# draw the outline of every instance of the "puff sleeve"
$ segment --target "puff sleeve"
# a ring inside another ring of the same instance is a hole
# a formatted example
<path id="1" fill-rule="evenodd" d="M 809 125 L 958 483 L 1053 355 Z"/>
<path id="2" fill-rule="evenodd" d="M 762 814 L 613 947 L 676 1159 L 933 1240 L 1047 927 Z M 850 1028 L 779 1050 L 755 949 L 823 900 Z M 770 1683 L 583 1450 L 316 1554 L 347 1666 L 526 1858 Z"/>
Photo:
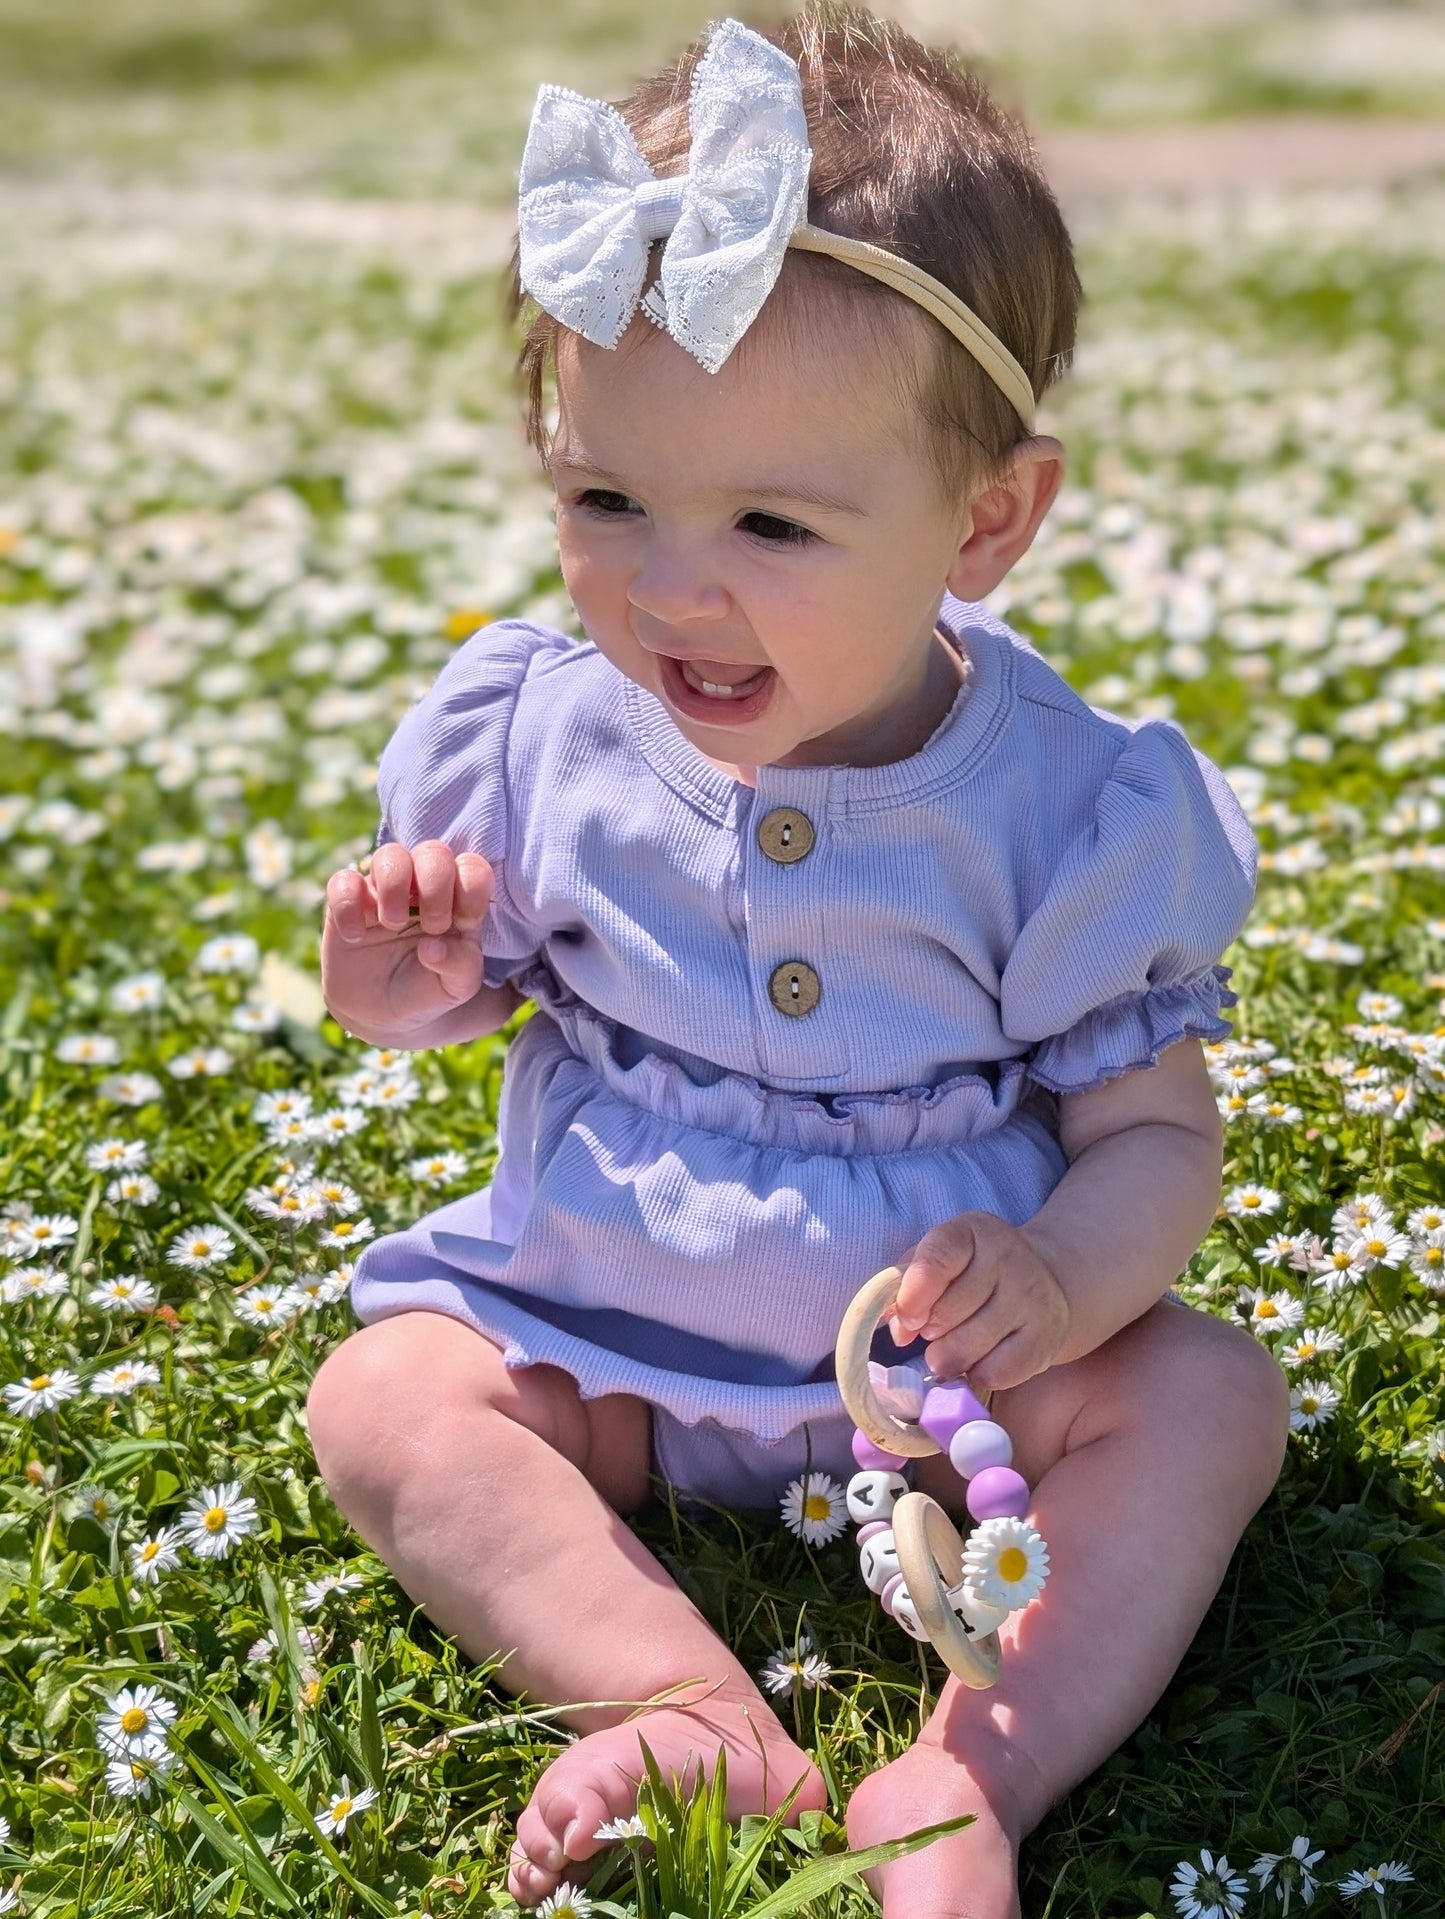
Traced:
<path id="1" fill-rule="evenodd" d="M 1226 986 L 1231 970 L 1217 962 L 1246 920 L 1253 897 L 1257 858 L 1255 839 L 1223 775 L 1168 722 L 1149 722 L 1133 730 L 1099 793 L 1091 822 L 1066 847 L 1035 908 L 1025 920 L 1002 975 L 1000 1005 L 1003 1030 L 1014 1041 L 1036 1042 L 1026 1067 L 1031 1077 L 1055 1093 L 1085 1091 L 1113 1077 L 1156 1064 L 1161 1051 L 1184 1037 L 1218 1040 L 1233 1030 L 1220 1012 L 1238 999 Z"/>
<path id="2" fill-rule="evenodd" d="M 508 841 L 513 822 L 508 783 L 508 741 L 519 693 L 532 657 L 554 637 L 523 622 L 503 621 L 481 628 L 459 647 L 427 692 L 403 717 L 379 759 L 377 787 L 381 816 L 374 846 L 395 842 L 410 848 L 427 839 L 441 839 L 456 853 L 472 850 L 488 860 L 495 872 L 495 891 L 481 930 L 484 984 L 495 988 L 509 981 L 536 957 L 542 938 L 511 891 Z"/>

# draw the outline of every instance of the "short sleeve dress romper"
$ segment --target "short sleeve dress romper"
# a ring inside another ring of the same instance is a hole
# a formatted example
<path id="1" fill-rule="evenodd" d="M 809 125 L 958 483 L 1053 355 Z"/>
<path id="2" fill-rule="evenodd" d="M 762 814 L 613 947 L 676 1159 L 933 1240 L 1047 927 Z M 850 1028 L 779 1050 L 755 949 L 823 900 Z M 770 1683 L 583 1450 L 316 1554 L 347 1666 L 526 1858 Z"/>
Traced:
<path id="1" fill-rule="evenodd" d="M 546 1361 L 574 1375 L 583 1398 L 626 1391 L 653 1406 L 654 1472 L 679 1494 L 730 1506 L 770 1504 L 805 1463 L 846 1478 L 851 1432 L 831 1363 L 840 1318 L 858 1287 L 947 1217 L 976 1208 L 1024 1223 L 1064 1174 L 1055 1096 L 1149 1064 L 1182 1036 L 1226 1037 L 1229 969 L 1217 962 L 1244 922 L 1253 895 L 1256 844 L 1225 779 L 1169 721 L 1131 723 L 1087 705 L 1020 636 L 978 606 L 944 596 L 937 633 L 962 659 L 960 695 L 923 748 L 901 761 L 870 766 L 758 766 L 753 789 L 696 751 L 659 701 L 594 647 L 527 620 L 501 620 L 474 633 L 399 725 L 379 764 L 380 844 L 436 838 L 489 859 L 497 885 L 482 931 L 487 985 L 511 982 L 536 1003 L 506 1056 L 494 1180 L 360 1251 L 350 1295 L 362 1323 L 418 1308 L 455 1316 L 502 1347 L 509 1368 Z M 874 1355 L 900 1358 L 883 1331 Z"/>

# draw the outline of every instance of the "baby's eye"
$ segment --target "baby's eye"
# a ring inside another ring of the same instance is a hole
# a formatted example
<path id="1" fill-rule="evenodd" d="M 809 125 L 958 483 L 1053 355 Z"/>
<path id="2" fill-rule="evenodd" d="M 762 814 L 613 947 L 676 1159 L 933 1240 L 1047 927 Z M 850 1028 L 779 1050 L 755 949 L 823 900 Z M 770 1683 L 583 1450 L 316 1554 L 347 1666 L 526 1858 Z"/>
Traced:
<path id="1" fill-rule="evenodd" d="M 760 512 L 747 514 L 739 525 L 745 526 L 749 522 L 759 523 L 768 530 L 754 532 L 751 536 L 773 545 L 805 545 L 816 537 L 807 529 L 778 517 Z M 627 508 L 631 503 L 628 496 L 608 489 L 588 489 L 577 496 L 575 504 L 601 518 L 627 517 Z"/>

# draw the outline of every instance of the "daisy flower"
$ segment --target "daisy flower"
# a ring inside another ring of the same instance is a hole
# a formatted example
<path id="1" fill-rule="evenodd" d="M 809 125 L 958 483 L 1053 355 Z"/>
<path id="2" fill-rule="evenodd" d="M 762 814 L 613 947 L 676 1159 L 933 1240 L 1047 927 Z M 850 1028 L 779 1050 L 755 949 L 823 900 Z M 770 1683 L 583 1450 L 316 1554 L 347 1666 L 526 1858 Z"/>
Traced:
<path id="1" fill-rule="evenodd" d="M 465 1174 L 468 1169 L 468 1162 L 464 1155 L 454 1151 L 446 1151 L 418 1157 L 410 1161 L 407 1169 L 412 1177 L 433 1184 L 444 1184 Z"/>
<path id="2" fill-rule="evenodd" d="M 156 1582 L 161 1572 L 171 1570 L 180 1564 L 179 1550 L 180 1534 L 178 1528 L 168 1527 L 130 1547 L 131 1576 L 142 1582 Z"/>
<path id="3" fill-rule="evenodd" d="M 35 1417 L 41 1412 L 51 1411 L 64 1401 L 75 1396 L 80 1390 L 79 1377 L 65 1368 L 58 1368 L 52 1373 L 43 1373 L 4 1386 L 4 1396 L 12 1411 L 24 1417 Z"/>
<path id="4" fill-rule="evenodd" d="M 163 1085 L 153 1076 L 142 1071 L 110 1076 L 101 1081 L 97 1089 L 97 1097 L 125 1106 L 138 1107 L 160 1100 L 163 1093 Z"/>
<path id="5" fill-rule="evenodd" d="M 1413 1871 L 1401 1861 L 1386 1861 L 1377 1866 L 1357 1870 L 1338 1883 L 1338 1888 L 1346 1897 L 1354 1897 L 1366 1891 L 1374 1891 L 1383 1902 L 1388 1884 L 1413 1882 Z"/>
<path id="6" fill-rule="evenodd" d="M 124 1689 L 107 1702 L 107 1709 L 98 1722 L 97 1739 L 103 1750 L 121 1757 L 147 1757 L 167 1744 L 168 1731 L 176 1716 L 177 1706 L 153 1687 L 138 1685 Z"/>
<path id="7" fill-rule="evenodd" d="M 1372 1270 L 1377 1264 L 1396 1269 L 1411 1250 L 1411 1244 L 1407 1236 L 1399 1232 L 1391 1225 L 1373 1225 L 1348 1238 L 1347 1243 L 1353 1261 L 1364 1271 Z"/>
<path id="8" fill-rule="evenodd" d="M 67 1242 L 74 1240 L 80 1222 L 72 1216 L 62 1214 L 50 1215 L 34 1215 L 19 1224 L 18 1231 L 7 1236 L 7 1242 L 13 1257 L 27 1258 L 43 1252 L 63 1250 Z"/>
<path id="9" fill-rule="evenodd" d="M 833 1670 L 829 1662 L 817 1653 L 810 1632 L 799 1633 L 795 1647 L 779 1649 L 771 1654 L 760 1670 L 761 1681 L 770 1693 L 779 1694 L 799 1686 L 808 1690 L 820 1688 L 827 1689 L 826 1683 Z"/>
<path id="10" fill-rule="evenodd" d="M 363 1587 L 364 1582 L 360 1575 L 353 1573 L 341 1574 L 327 1574 L 315 1580 L 305 1582 L 302 1610 L 312 1612 L 319 1610 L 331 1595 L 359 1590 Z"/>
<path id="11" fill-rule="evenodd" d="M 825 1545 L 846 1529 L 848 1518 L 845 1489 L 827 1474 L 811 1473 L 793 1480 L 785 1490 L 780 1503 L 783 1521 L 789 1530 L 810 1545 Z"/>
<path id="12" fill-rule="evenodd" d="M 648 1835 L 646 1826 L 639 1813 L 630 1815 L 605 1822 L 595 1830 L 594 1838 L 603 1842 L 619 1842 L 634 1839 L 646 1839 Z"/>
<path id="13" fill-rule="evenodd" d="M 1293 1840 L 1289 1853 L 1284 1854 L 1263 1853 L 1248 1869 L 1258 1879 L 1261 1893 L 1272 1886 L 1284 1913 L 1288 1913 L 1293 1895 L 1296 1891 L 1305 1905 L 1313 1902 L 1318 1882 L 1311 1869 L 1324 1857 L 1324 1848 L 1311 1851 L 1309 1838 L 1301 1834 Z"/>
<path id="14" fill-rule="evenodd" d="M 234 1304 L 238 1315 L 248 1324 L 268 1326 L 282 1324 L 293 1315 L 296 1305 L 289 1288 L 274 1290 L 264 1285 L 256 1285 L 236 1297 Z"/>
<path id="15" fill-rule="evenodd" d="M 68 1293 L 69 1284 L 65 1275 L 50 1267 L 35 1266 L 13 1270 L 0 1284 L 0 1296 L 8 1303 L 59 1296 Z"/>
<path id="16" fill-rule="evenodd" d="M 1331 1329 L 1319 1328 L 1305 1328 L 1293 1343 L 1281 1349 L 1279 1357 L 1286 1366 L 1295 1367 L 1311 1364 L 1323 1355 L 1341 1350 L 1344 1344 L 1342 1336 Z"/>
<path id="17" fill-rule="evenodd" d="M 1445 1229 L 1437 1228 L 1423 1232 L 1412 1247 L 1407 1262 L 1410 1270 L 1434 1290 L 1445 1290 Z"/>
<path id="18" fill-rule="evenodd" d="M 248 1000 L 235 1008 L 231 1016 L 230 1024 L 234 1028 L 245 1033 L 265 1033 L 274 1031 L 281 1026 L 284 1016 L 280 1009 L 268 1002 L 260 1000 Z"/>
<path id="19" fill-rule="evenodd" d="M 126 979 L 114 984 L 110 990 L 109 1003 L 112 1010 L 124 1013 L 157 1008 L 163 1003 L 165 979 L 160 973 L 147 972 Z"/>
<path id="20" fill-rule="evenodd" d="M 266 1125 L 279 1118 L 305 1118 L 310 1115 L 313 1104 L 312 1095 L 304 1090 L 292 1088 L 259 1094 L 251 1106 L 250 1117 L 259 1124 Z"/>
<path id="21" fill-rule="evenodd" d="M 327 1209 L 325 1200 L 315 1186 L 287 1188 L 278 1194 L 269 1193 L 265 1188 L 247 1188 L 246 1200 L 249 1207 L 261 1217 L 282 1221 L 293 1226 L 312 1223 L 325 1218 Z"/>
<path id="22" fill-rule="evenodd" d="M 350 1818 L 364 1811 L 374 1803 L 376 1796 L 374 1789 L 367 1787 L 353 1794 L 349 1786 L 349 1776 L 343 1773 L 339 1792 L 331 1797 L 325 1809 L 317 1814 L 317 1824 L 326 1834 L 343 1833 Z"/>
<path id="23" fill-rule="evenodd" d="M 150 1798 L 152 1778 L 164 1779 L 176 1764 L 176 1755 L 169 1748 L 159 1747 L 146 1756 L 135 1755 L 107 1760 L 105 1782 L 108 1791 L 117 1798 Z"/>
<path id="24" fill-rule="evenodd" d="M 202 1488 L 183 1512 L 180 1519 L 183 1543 L 201 1558 L 226 1557 L 238 1539 L 259 1529 L 260 1521 L 254 1499 L 241 1496 L 239 1480 Z"/>
<path id="25" fill-rule="evenodd" d="M 1223 1203 L 1228 1214 L 1233 1217 L 1248 1218 L 1271 1215 L 1277 1212 L 1282 1202 L 1282 1197 L 1276 1190 L 1260 1185 L 1244 1185 L 1233 1188 L 1224 1195 Z"/>
<path id="26" fill-rule="evenodd" d="M 197 954 L 194 963 L 198 971 L 207 974 L 244 973 L 254 972 L 258 966 L 260 954 L 257 941 L 247 934 L 225 934 L 216 936 L 204 943 Z"/>
<path id="27" fill-rule="evenodd" d="M 88 1302 L 114 1314 L 130 1311 L 142 1311 L 154 1305 L 158 1297 L 157 1288 L 152 1282 L 134 1274 L 118 1274 L 90 1289 L 87 1296 Z"/>
<path id="28" fill-rule="evenodd" d="M 140 1172 L 125 1173 L 107 1183 L 105 1190 L 106 1201 L 114 1204 L 150 1205 L 159 1197 L 159 1185 L 152 1176 Z"/>
<path id="29" fill-rule="evenodd" d="M 1304 1305 L 1287 1291 L 1270 1293 L 1262 1289 L 1243 1287 L 1239 1289 L 1239 1302 L 1245 1312 L 1251 1330 L 1260 1335 L 1274 1335 L 1297 1326 L 1303 1321 Z"/>
<path id="30" fill-rule="evenodd" d="M 1411 1234 L 1422 1235 L 1445 1229 L 1445 1205 L 1431 1204 L 1417 1208 L 1406 1217 L 1406 1228 Z"/>
<path id="31" fill-rule="evenodd" d="M 536 1909 L 535 1919 L 588 1919 L 593 1911 L 593 1902 L 587 1895 L 568 1881 L 564 1881 L 556 1889 L 553 1894 L 543 1900 Z"/>
<path id="32" fill-rule="evenodd" d="M 1232 1919 L 1243 1911 L 1248 1885 L 1245 1876 L 1231 1874 L 1227 1858 L 1221 1854 L 1216 1861 L 1209 1851 L 1201 1849 L 1199 1867 L 1185 1861 L 1179 1862 L 1169 1890 L 1181 1919 Z"/>
<path id="33" fill-rule="evenodd" d="M 225 1073 L 233 1063 L 233 1056 L 223 1047 L 202 1047 L 170 1058 L 165 1062 L 167 1069 L 174 1078 L 181 1079 L 212 1076 Z"/>
<path id="34" fill-rule="evenodd" d="M 85 1149 L 85 1164 L 93 1170 L 130 1171 L 143 1167 L 147 1163 L 148 1147 L 143 1141 L 129 1141 L 117 1137 L 105 1139 Z"/>
<path id="35" fill-rule="evenodd" d="M 327 1176 L 316 1178 L 311 1188 L 330 1210 L 337 1214 L 348 1217 L 361 1211 L 364 1203 L 360 1195 L 347 1183 L 334 1177 Z"/>
<path id="36" fill-rule="evenodd" d="M 173 1241 L 167 1252 L 167 1261 L 174 1265 L 194 1270 L 203 1269 L 227 1258 L 234 1250 L 234 1241 L 229 1233 L 215 1222 L 209 1222 L 188 1229 Z"/>
<path id="37" fill-rule="evenodd" d="M 118 1042 L 112 1037 L 104 1034 L 74 1034 L 63 1037 L 55 1046 L 55 1056 L 60 1062 L 93 1065 L 112 1065 L 119 1058 L 120 1050 Z"/>
<path id="38" fill-rule="evenodd" d="M 1291 1409 L 1290 1424 L 1292 1430 L 1314 1430 L 1332 1418 L 1340 1403 L 1340 1394 L 1325 1382 L 1317 1379 L 1307 1379 L 1290 1392 Z"/>
<path id="39" fill-rule="evenodd" d="M 1012 1611 L 1028 1605 L 1039 1593 L 1047 1577 L 1049 1560 L 1044 1541 L 1034 1528 L 1018 1518 L 1006 1517 L 986 1520 L 972 1530 L 964 1550 L 962 1583 L 971 1597 L 986 1607 Z"/>
<path id="40" fill-rule="evenodd" d="M 1337 1208 L 1332 1216 L 1331 1227 L 1336 1235 L 1363 1231 L 1368 1228 L 1380 1225 L 1394 1226 L 1390 1210 L 1381 1196 L 1372 1192 L 1366 1192 L 1357 1195 Z"/>
<path id="41" fill-rule="evenodd" d="M 369 1123 L 366 1111 L 354 1106 L 333 1108 L 306 1122 L 303 1136 L 318 1140 L 348 1137 L 366 1129 Z"/>
<path id="42" fill-rule="evenodd" d="M 75 1489 L 72 1496 L 76 1516 L 85 1516 L 102 1526 L 114 1523 L 123 1515 L 123 1504 L 110 1489 L 97 1484 L 85 1483 Z"/>
<path id="43" fill-rule="evenodd" d="M 96 1373 L 90 1382 L 89 1391 L 93 1396 L 104 1397 L 127 1396 L 141 1385 L 157 1385 L 160 1381 L 161 1373 L 153 1363 L 145 1360 L 122 1361 L 113 1367 Z"/>
<path id="44" fill-rule="evenodd" d="M 317 1244 L 324 1249 L 347 1249 L 373 1236 L 375 1228 L 367 1215 L 359 1219 L 338 1218 L 328 1227 L 321 1230 L 317 1236 Z"/>
<path id="45" fill-rule="evenodd" d="M 1272 1235 L 1259 1247 L 1254 1250 L 1254 1258 L 1261 1264 L 1294 1264 L 1297 1256 L 1305 1251 L 1309 1242 L 1309 1235 L 1301 1233 L 1293 1235 L 1281 1234 Z"/>

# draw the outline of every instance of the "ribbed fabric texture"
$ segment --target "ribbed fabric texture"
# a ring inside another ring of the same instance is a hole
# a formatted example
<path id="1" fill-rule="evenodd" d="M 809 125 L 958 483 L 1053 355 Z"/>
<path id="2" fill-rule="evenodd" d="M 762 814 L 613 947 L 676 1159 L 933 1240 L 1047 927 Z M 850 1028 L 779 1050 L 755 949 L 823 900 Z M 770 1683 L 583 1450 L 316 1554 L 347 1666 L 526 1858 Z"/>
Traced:
<path id="1" fill-rule="evenodd" d="M 495 1182 L 362 1249 L 351 1288 L 362 1321 L 419 1306 L 455 1314 L 499 1342 L 512 1366 L 544 1359 L 573 1372 L 584 1395 L 634 1391 L 686 1426 L 707 1420 L 767 1443 L 840 1414 L 830 1359 L 838 1322 L 855 1289 L 947 1216 L 981 1208 L 1021 1223 L 1035 1213 L 1064 1171 L 1053 1097 L 1147 1065 L 1181 1036 L 1224 1037 L 1228 970 L 1217 962 L 1244 922 L 1253 894 L 1256 846 L 1226 781 L 1169 722 L 1133 724 L 1089 707 L 1010 628 L 948 596 L 939 622 L 971 667 L 954 707 L 919 753 L 882 767 L 758 768 L 756 790 L 734 781 L 695 752 L 662 705 L 588 645 L 525 621 L 496 622 L 468 640 L 397 730 L 380 763 L 381 841 L 438 838 L 489 858 L 498 882 L 482 935 L 487 983 L 513 980 L 538 1003 L 508 1056 Z M 758 828 L 779 807 L 804 815 L 815 836 L 806 856 L 783 863 L 764 851 Z M 817 975 L 818 1001 L 805 1014 L 779 1011 L 768 982 L 791 961 Z"/>

